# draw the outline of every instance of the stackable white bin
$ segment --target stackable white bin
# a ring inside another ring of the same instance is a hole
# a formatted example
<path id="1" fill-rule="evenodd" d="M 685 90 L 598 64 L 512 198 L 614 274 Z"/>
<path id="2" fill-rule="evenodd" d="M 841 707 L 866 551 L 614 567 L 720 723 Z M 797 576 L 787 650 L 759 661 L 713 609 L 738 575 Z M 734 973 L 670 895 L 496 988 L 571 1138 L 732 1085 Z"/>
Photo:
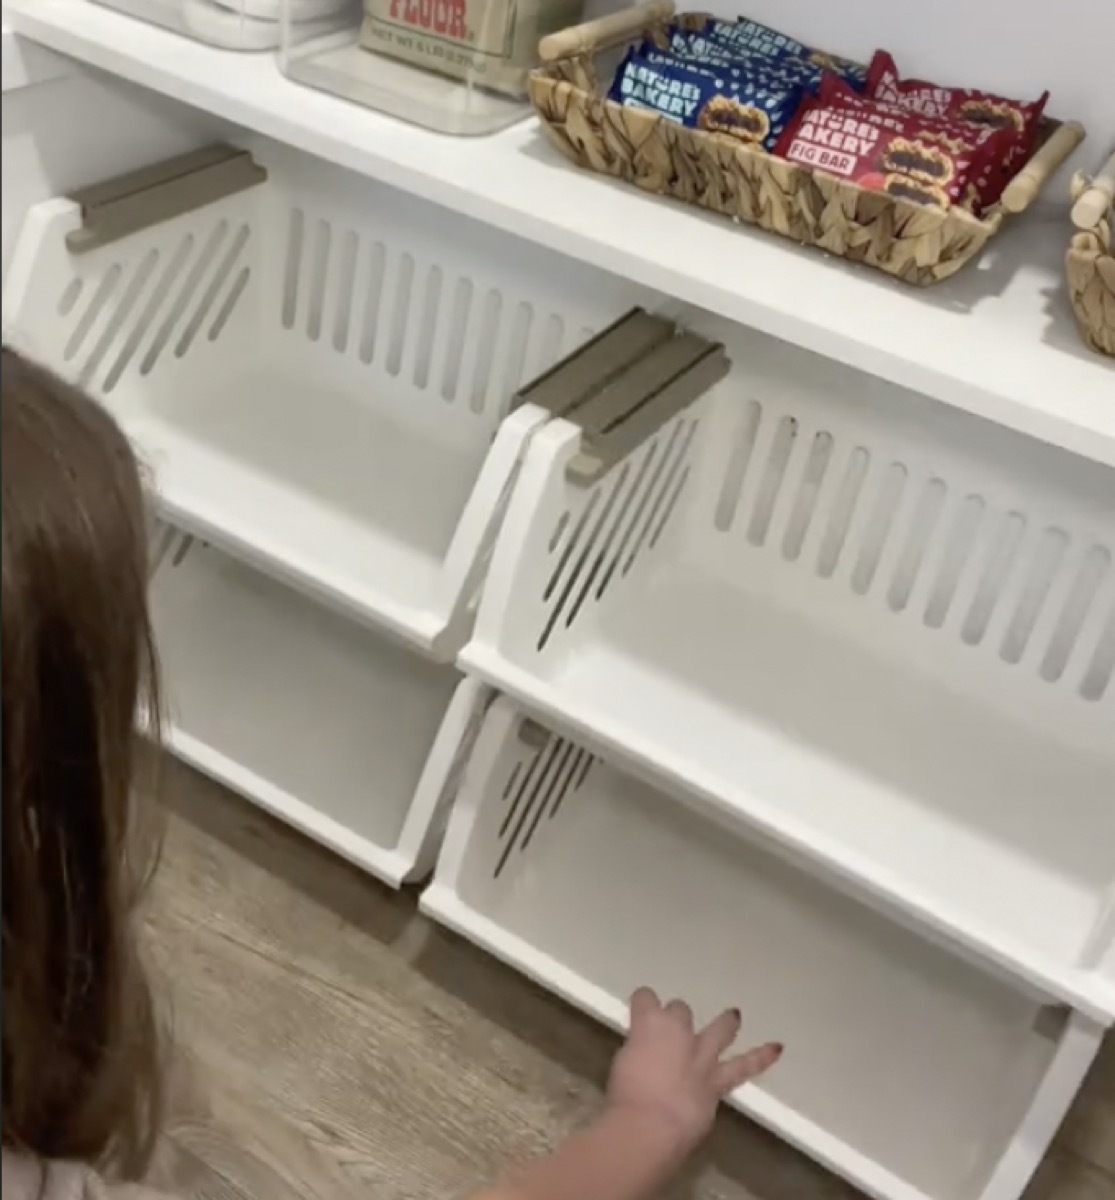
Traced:
<path id="1" fill-rule="evenodd" d="M 167 743 L 177 755 L 393 886 L 429 874 L 443 830 L 454 777 L 483 709 L 485 690 L 477 681 L 463 680 L 451 665 L 428 661 L 187 535 L 165 528 L 159 535 L 151 604 L 155 633 L 166 685 Z"/>
<path id="2" fill-rule="evenodd" d="M 219 147 L 30 210 L 6 283 L 4 305 L 8 330 L 36 356 L 86 388 L 124 424 L 155 473 L 162 510 L 179 526 L 442 660 L 451 661 L 465 635 L 480 564 L 528 436 L 550 416 L 533 404 L 508 412 L 517 389 L 647 294 L 629 284 L 524 243 L 513 246 L 486 227 L 453 221 L 440 208 L 262 140 L 245 152 Z"/>
<path id="3" fill-rule="evenodd" d="M 624 1028 L 627 997 L 640 984 L 691 1001 L 701 1021 L 732 1005 L 742 1008 L 746 1041 L 781 1040 L 788 1048 L 775 1070 L 732 1096 L 735 1106 L 879 1200 L 1018 1200 L 1096 1052 L 1104 1026 L 951 954 L 750 841 L 742 829 L 728 830 L 567 736 L 550 731 L 501 696 L 490 706 L 464 775 L 433 882 L 422 895 L 426 912 L 611 1027 Z"/>
<path id="4" fill-rule="evenodd" d="M 575 266 L 527 244 L 515 248 L 482 226 L 459 227 L 437 208 L 262 140 L 249 148 L 214 147 L 31 209 L 4 288 L 6 337 L 91 393 L 122 423 L 145 464 L 163 522 L 152 601 L 171 708 L 171 744 L 177 753 L 392 884 L 428 871 L 445 813 L 444 795 L 484 688 L 462 681 L 453 663 L 468 630 L 491 544 L 528 440 L 552 415 L 533 403 L 512 405 L 517 389 L 645 295 L 623 281 Z"/>
<path id="5" fill-rule="evenodd" d="M 580 737 L 729 826 L 745 829 L 886 912 L 1099 1017 L 1115 1008 L 1115 473 L 760 335 L 696 319 L 695 327 L 720 335 L 734 364 L 729 376 L 588 483 L 572 467 L 582 450 L 579 430 L 553 425 L 533 440 L 493 556 L 474 635 L 461 663 L 559 730 Z"/>

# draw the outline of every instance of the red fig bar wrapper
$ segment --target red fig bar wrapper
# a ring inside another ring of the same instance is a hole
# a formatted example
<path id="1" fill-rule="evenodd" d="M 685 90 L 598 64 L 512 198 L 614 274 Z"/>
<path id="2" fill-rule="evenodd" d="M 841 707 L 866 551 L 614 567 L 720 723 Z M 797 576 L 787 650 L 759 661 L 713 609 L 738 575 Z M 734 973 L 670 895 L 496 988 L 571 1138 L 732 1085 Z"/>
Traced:
<path id="1" fill-rule="evenodd" d="M 882 50 L 875 54 L 869 69 L 866 93 L 869 97 L 929 116 L 962 121 L 967 124 L 1010 131 L 1015 138 L 998 169 L 989 173 L 981 188 L 981 203 L 986 206 L 998 200 L 1004 188 L 1032 153 L 1049 93 L 1045 92 L 1035 101 L 1023 102 L 976 89 L 943 87 L 923 80 L 902 80 L 892 56 Z"/>
<path id="2" fill-rule="evenodd" d="M 892 56 L 884 51 L 877 51 L 869 67 L 866 92 L 867 97 L 896 105 L 927 117 L 956 120 L 997 129 L 1005 129 L 1030 137 L 1034 134 L 1048 98 L 1048 91 L 1033 102 L 1022 102 L 975 89 L 944 87 L 921 80 L 902 80 Z"/>
<path id="3" fill-rule="evenodd" d="M 962 147 L 969 147 L 976 157 L 959 202 L 976 214 L 997 201 L 1010 176 L 1020 163 L 1021 146 L 1025 136 L 1014 130 L 944 118 L 924 117 L 900 106 L 866 98 L 833 76 L 826 76 L 820 93 L 823 101 L 861 113 L 869 112 L 873 121 L 881 122 L 887 117 L 902 122 L 915 115 L 924 121 L 923 139 L 935 140 L 959 153 Z"/>
<path id="4" fill-rule="evenodd" d="M 960 123 L 930 118 L 892 106 L 875 104 L 848 90 L 833 76 L 816 100 L 807 100 L 780 140 L 776 152 L 789 160 L 900 198 L 943 209 L 958 203 L 978 212 L 981 205 L 980 181 L 993 165 L 1000 164 L 1011 143 L 1011 135 L 992 129 L 978 130 Z"/>

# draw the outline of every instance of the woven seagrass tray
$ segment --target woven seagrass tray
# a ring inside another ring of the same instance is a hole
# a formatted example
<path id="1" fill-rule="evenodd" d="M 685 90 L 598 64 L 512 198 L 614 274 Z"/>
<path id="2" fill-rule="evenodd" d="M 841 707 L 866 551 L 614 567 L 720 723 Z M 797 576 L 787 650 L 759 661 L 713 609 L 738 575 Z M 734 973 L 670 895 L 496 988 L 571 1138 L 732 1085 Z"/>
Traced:
<path id="1" fill-rule="evenodd" d="M 1115 358 L 1115 198 L 1115 151 L 1106 164 L 1094 178 L 1078 173 L 1073 179 L 1072 190 L 1075 203 L 1072 215 L 1077 230 L 1066 257 L 1066 268 L 1070 294 L 1081 335 L 1090 347 Z"/>
<path id="2" fill-rule="evenodd" d="M 944 280 L 977 257 L 1008 216 L 1028 209 L 1052 175 L 1084 139 L 1080 124 L 1044 121 L 1038 148 L 1004 192 L 1001 201 L 978 218 L 962 209 L 939 210 L 866 188 L 782 159 L 730 138 L 677 125 L 653 113 L 623 106 L 605 99 L 619 51 L 668 22 L 675 12 L 672 0 L 655 1 L 544 37 L 539 48 L 541 64 L 530 76 L 530 97 L 551 140 L 565 156 L 582 167 L 630 182 L 645 190 L 689 203 L 873 267 L 912 284 L 927 285 Z"/>

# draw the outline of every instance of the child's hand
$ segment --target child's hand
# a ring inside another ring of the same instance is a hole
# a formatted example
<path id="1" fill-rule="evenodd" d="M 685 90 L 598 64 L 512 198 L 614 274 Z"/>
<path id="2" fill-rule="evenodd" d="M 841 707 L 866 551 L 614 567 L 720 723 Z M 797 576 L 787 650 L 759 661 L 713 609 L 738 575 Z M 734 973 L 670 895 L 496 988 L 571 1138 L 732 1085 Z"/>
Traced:
<path id="1" fill-rule="evenodd" d="M 731 1058 L 724 1058 L 741 1031 L 741 1015 L 736 1009 L 723 1013 L 701 1032 L 695 1032 L 692 1010 L 678 999 L 663 1005 L 653 991 L 642 987 L 632 998 L 629 1037 L 613 1064 L 608 1090 L 608 1109 L 636 1116 L 657 1127 L 652 1136 L 663 1139 L 663 1151 L 680 1161 L 690 1155 L 711 1131 L 720 1101 L 737 1088 L 770 1068 L 782 1054 L 782 1046 L 772 1042 Z"/>
<path id="2" fill-rule="evenodd" d="M 735 1010 L 724 1013 L 699 1034 L 694 1030 L 692 1010 L 679 1000 L 662 1005 L 655 993 L 644 987 L 631 998 L 631 1031 L 612 1068 L 605 1111 L 593 1125 L 567 1139 L 553 1155 L 521 1168 L 500 1187 L 473 1200 L 651 1200 L 710 1132 L 719 1102 L 733 1090 L 768 1069 L 781 1056 L 782 1046 L 771 1043 L 733 1058 L 724 1057 L 740 1033 L 740 1014 Z"/>

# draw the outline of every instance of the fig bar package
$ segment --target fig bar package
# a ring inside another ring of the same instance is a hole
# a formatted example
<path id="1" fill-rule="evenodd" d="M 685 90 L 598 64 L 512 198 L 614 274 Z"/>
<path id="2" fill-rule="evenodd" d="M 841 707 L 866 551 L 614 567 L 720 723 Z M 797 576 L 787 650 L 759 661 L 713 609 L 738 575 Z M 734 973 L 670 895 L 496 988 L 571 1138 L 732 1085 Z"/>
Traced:
<path id="1" fill-rule="evenodd" d="M 682 17 L 655 36 L 656 44 L 677 54 L 710 65 L 726 63 L 761 64 L 779 67 L 792 82 L 815 92 L 825 71 L 832 71 L 858 90 L 866 86 L 867 68 L 862 65 L 808 46 L 760 23 L 744 18 L 733 23 L 698 14 L 690 14 Z"/>
<path id="2" fill-rule="evenodd" d="M 617 79 L 623 76 L 625 66 L 630 62 L 638 62 L 679 76 L 694 73 L 719 81 L 722 86 L 729 85 L 746 89 L 748 85 L 772 91 L 783 90 L 793 95 L 799 104 L 804 90 L 779 65 L 764 62 L 744 63 L 737 60 L 711 64 L 658 49 L 646 43 L 641 47 L 629 51 L 617 75 Z"/>
<path id="3" fill-rule="evenodd" d="M 781 139 L 776 151 L 788 160 L 847 179 L 861 187 L 879 190 L 894 196 L 945 210 L 956 203 L 978 213 L 983 203 L 981 189 L 990 171 L 1000 164 L 1013 142 L 1007 131 L 965 125 L 961 122 L 929 117 L 893 106 L 869 101 L 842 87 L 834 77 L 825 80 L 820 97 L 805 103 Z"/>
<path id="4" fill-rule="evenodd" d="M 680 125 L 730 137 L 747 144 L 771 148 L 778 141 L 801 102 L 802 89 L 788 84 L 781 78 L 729 68 L 704 68 L 659 52 L 634 49 L 625 57 L 608 97 L 621 105 L 648 110 Z"/>
<path id="5" fill-rule="evenodd" d="M 913 114 L 926 122 L 921 138 L 933 140 L 957 153 L 966 148 L 975 155 L 966 174 L 964 190 L 958 202 L 977 215 L 998 200 L 1010 174 L 1009 166 L 1019 153 L 1025 135 L 1012 128 L 927 116 L 881 100 L 871 100 L 858 94 L 831 77 L 824 82 L 821 95 L 826 101 L 861 113 L 869 111 L 872 120 L 880 121 L 888 117 L 893 121 L 903 121 Z"/>
<path id="6" fill-rule="evenodd" d="M 582 0 L 364 0 L 364 18 L 359 42 L 366 49 L 430 69 L 445 76 L 474 83 L 479 87 L 515 95 L 525 94 L 527 73 L 536 62 L 538 42 L 543 36 L 576 23 L 581 18 Z"/>
<path id="7" fill-rule="evenodd" d="M 891 54 L 879 50 L 875 55 L 869 68 L 866 94 L 872 98 L 925 116 L 959 121 L 966 124 L 1007 131 L 1015 137 L 997 172 L 990 176 L 982 190 L 984 205 L 997 201 L 1005 186 L 1027 160 L 1033 150 L 1049 93 L 1045 92 L 1036 101 L 1026 102 L 1014 100 L 976 89 L 944 87 L 921 80 L 902 80 Z"/>
<path id="8" fill-rule="evenodd" d="M 1010 130 L 1030 140 L 1035 135 L 1048 97 L 1048 91 L 1033 102 L 1016 101 L 975 89 L 945 87 L 919 80 L 902 80 L 892 57 L 883 50 L 875 54 L 868 72 L 866 95 L 870 98 L 882 101 L 928 117 L 950 119 L 993 128 Z"/>

